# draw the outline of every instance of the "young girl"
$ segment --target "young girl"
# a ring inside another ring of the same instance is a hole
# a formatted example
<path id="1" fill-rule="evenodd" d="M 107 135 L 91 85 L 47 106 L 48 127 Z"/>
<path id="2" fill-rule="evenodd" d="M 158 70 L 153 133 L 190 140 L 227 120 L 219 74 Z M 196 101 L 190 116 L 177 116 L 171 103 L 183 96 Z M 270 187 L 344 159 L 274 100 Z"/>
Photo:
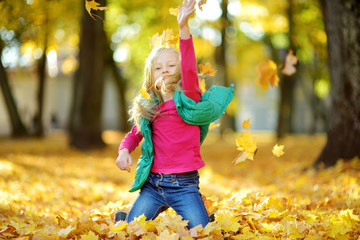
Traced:
<path id="1" fill-rule="evenodd" d="M 143 214 L 148 219 L 154 219 L 163 211 L 171 207 L 188 222 L 188 227 L 191 228 L 200 224 L 205 227 L 210 220 L 199 191 L 199 179 L 198 170 L 204 166 L 200 153 L 200 145 L 206 135 L 209 124 L 219 118 L 233 97 L 233 89 L 216 86 L 217 88 L 210 88 L 202 97 L 199 87 L 194 48 L 188 25 L 188 18 L 195 11 L 194 6 L 197 0 L 184 0 L 183 5 L 179 7 L 178 21 L 180 36 L 180 53 L 174 48 L 161 48 L 153 49 L 146 61 L 145 70 L 145 80 L 143 86 L 151 97 L 150 102 L 139 95 L 131 109 L 131 118 L 135 124 L 132 129 L 125 137 L 120 145 L 116 162 L 118 167 L 129 172 L 132 161 L 130 154 L 138 145 L 143 138 L 142 153 L 137 165 L 134 184 L 130 190 L 131 192 L 141 189 L 127 216 L 128 223 Z"/>

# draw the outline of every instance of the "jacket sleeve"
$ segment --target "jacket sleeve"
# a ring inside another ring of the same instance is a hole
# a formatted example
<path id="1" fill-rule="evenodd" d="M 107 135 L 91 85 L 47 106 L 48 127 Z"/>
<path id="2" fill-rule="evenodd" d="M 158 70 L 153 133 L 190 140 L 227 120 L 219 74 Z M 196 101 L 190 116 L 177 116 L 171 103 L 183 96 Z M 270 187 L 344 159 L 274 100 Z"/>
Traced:
<path id="1" fill-rule="evenodd" d="M 188 39 L 180 39 L 180 58 L 181 64 L 180 62 L 181 72 L 181 81 L 183 90 L 186 96 L 197 102 L 201 101 L 201 93 L 199 88 L 198 73 L 197 75 L 196 60 L 195 53 L 192 36 Z"/>
<path id="2" fill-rule="evenodd" d="M 119 147 L 118 151 L 118 153 L 121 149 L 126 148 L 129 150 L 129 153 L 133 152 L 135 149 L 139 144 L 143 138 L 143 137 L 140 131 L 138 133 L 136 125 L 134 125 L 130 132 L 128 132 L 122 141 Z"/>

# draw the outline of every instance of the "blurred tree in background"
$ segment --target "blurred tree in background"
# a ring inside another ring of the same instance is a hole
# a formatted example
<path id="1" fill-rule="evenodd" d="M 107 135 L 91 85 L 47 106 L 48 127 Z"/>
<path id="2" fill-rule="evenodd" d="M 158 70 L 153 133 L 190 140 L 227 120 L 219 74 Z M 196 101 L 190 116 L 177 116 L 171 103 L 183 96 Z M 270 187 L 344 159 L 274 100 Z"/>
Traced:
<path id="1" fill-rule="evenodd" d="M 340 0 L 329 1 L 321 0 L 324 14 L 324 19 L 328 40 L 329 63 L 332 87 L 330 94 L 330 108 L 328 113 L 329 125 L 326 145 L 315 163 L 317 165 L 323 163 L 327 166 L 331 166 L 335 164 L 337 160 L 342 159 L 349 160 L 355 157 L 360 157 L 360 58 L 360 5 L 358 1 L 354 0 L 338 1 Z"/>
<path id="2" fill-rule="evenodd" d="M 105 145 L 101 137 L 102 130 L 101 121 L 101 116 L 104 82 L 105 54 L 105 35 L 103 25 L 103 21 L 94 21 L 86 11 L 85 7 L 83 7 L 83 12 L 80 36 L 79 61 L 79 69 L 75 75 L 74 86 L 74 91 L 69 125 L 70 145 L 83 150 L 87 150 L 93 147 L 101 148 Z M 104 12 L 98 11 L 97 16 L 104 20 Z M 102 6 L 106 6 L 106 0 L 98 1 Z"/>
<path id="3" fill-rule="evenodd" d="M 118 103 L 112 111 L 119 112 L 119 130 L 125 131 L 129 128 L 127 120 L 127 109 L 142 83 L 144 61 L 150 51 L 149 39 L 156 33 L 160 33 L 167 28 L 172 29 L 177 33 L 176 17 L 169 14 L 169 9 L 177 7 L 182 1 L 171 0 L 163 2 L 139 0 L 130 1 L 120 0 L 108 0 L 103 23 L 98 17 L 94 21 L 89 15 L 84 14 L 84 1 L 46 0 L 24 0 L 18 1 L 0 0 L 1 25 L 0 31 L 3 50 L 1 56 L 4 72 L 1 76 L 1 83 L 8 83 L 9 88 L 1 87 L 6 99 L 11 99 L 12 82 L 15 81 L 13 72 L 35 72 L 38 80 L 36 110 L 31 112 L 33 121 L 25 121 L 24 133 L 28 128 L 32 135 L 42 136 L 43 132 L 43 112 L 45 89 L 45 78 L 55 79 L 59 76 L 73 79 L 73 96 L 69 124 L 70 142 L 81 148 L 95 145 L 102 146 L 101 135 L 103 128 L 100 117 L 103 109 L 103 84 L 110 78 L 114 80 L 118 98 L 112 100 Z M 326 124 L 325 103 L 330 87 L 327 65 L 326 36 L 319 2 L 315 0 L 304 1 L 294 0 L 242 0 L 229 0 L 225 1 L 208 0 L 202 11 L 197 9 L 196 14 L 190 22 L 191 31 L 194 36 L 197 58 L 199 63 L 209 62 L 218 71 L 214 78 L 206 80 L 207 87 L 214 84 L 225 85 L 235 84 L 237 91 L 244 87 L 255 85 L 258 74 L 255 66 L 268 59 L 273 59 L 281 70 L 287 51 L 292 48 L 298 58 L 297 73 L 291 78 L 281 76 L 278 101 L 273 103 L 278 112 L 278 138 L 297 131 L 294 126 L 301 113 L 296 109 L 305 104 L 311 113 L 312 120 L 309 132 L 323 131 Z M 231 128 L 236 130 L 234 122 L 239 121 L 236 114 L 243 110 L 245 103 L 241 102 L 239 94 L 227 111 L 230 121 L 222 126 L 222 131 Z M 8 114 L 15 129 L 21 129 L 22 114 L 16 114 L 16 99 L 22 97 L 15 94 L 13 104 L 8 100 Z M 93 30 L 84 30 L 85 23 L 91 28 L 99 28 L 90 36 L 86 36 Z M 259 85 L 256 89 L 256 95 L 265 96 L 264 92 Z M 74 144 L 80 139 L 94 143 L 82 145 Z M 97 68 L 103 69 L 100 75 L 91 72 Z M 305 103 L 300 101 L 301 96 L 306 99 Z M 89 48 L 83 51 L 85 42 Z M 34 74 L 29 74 L 27 78 L 33 78 Z M 94 141 L 90 140 L 92 135 L 96 136 Z M 89 56 L 96 53 L 101 57 Z M 15 60 L 9 56 L 17 55 Z M 96 12 L 100 17 L 103 12 Z M 97 75 L 96 80 L 90 80 Z M 78 132 L 83 132 L 81 138 Z M 85 57 L 81 54 L 90 54 Z"/>
<path id="4" fill-rule="evenodd" d="M 46 72 L 46 59 L 49 54 L 57 56 L 56 50 L 59 50 L 60 46 L 67 43 L 60 35 L 64 35 L 58 30 L 65 31 L 73 29 L 74 22 L 77 22 L 78 15 L 74 6 L 75 1 L 63 1 L 53 0 L 49 1 L 43 0 L 29 1 L 4 1 L 0 2 L 0 11 L 2 18 L 0 19 L 1 33 L 0 46 L 1 44 L 1 75 L 2 89 L 9 117 L 11 120 L 12 136 L 16 137 L 21 136 L 27 136 L 29 133 L 28 129 L 32 129 L 30 134 L 40 137 L 44 135 L 43 122 L 43 114 Z M 37 69 L 38 86 L 36 103 L 37 109 L 32 117 L 31 126 L 25 127 L 17 108 L 16 102 L 12 93 L 6 71 L 4 67 L 3 60 L 7 62 L 7 68 L 13 68 L 34 65 Z M 9 61 L 6 56 L 13 56 L 18 54 L 21 55 L 16 63 Z M 4 51 L 11 54 L 3 54 Z M 20 49 L 20 53 L 15 52 Z"/>

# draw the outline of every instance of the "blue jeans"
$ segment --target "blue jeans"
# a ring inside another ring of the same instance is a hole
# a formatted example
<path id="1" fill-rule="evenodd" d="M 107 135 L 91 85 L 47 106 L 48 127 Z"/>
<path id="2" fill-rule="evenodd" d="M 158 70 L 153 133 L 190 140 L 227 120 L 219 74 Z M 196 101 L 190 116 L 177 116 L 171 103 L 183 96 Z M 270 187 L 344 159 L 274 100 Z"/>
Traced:
<path id="1" fill-rule="evenodd" d="M 163 211 L 170 207 L 174 209 L 177 213 L 183 217 L 183 220 L 188 220 L 188 228 L 194 227 L 200 224 L 205 227 L 209 221 L 209 217 L 200 193 L 199 190 L 199 176 L 197 171 L 187 173 L 170 175 L 166 175 L 159 173 L 151 173 L 142 187 L 138 196 L 129 212 L 127 221 L 129 222 L 135 219 L 134 218 L 144 214 L 147 220 L 154 219 Z"/>

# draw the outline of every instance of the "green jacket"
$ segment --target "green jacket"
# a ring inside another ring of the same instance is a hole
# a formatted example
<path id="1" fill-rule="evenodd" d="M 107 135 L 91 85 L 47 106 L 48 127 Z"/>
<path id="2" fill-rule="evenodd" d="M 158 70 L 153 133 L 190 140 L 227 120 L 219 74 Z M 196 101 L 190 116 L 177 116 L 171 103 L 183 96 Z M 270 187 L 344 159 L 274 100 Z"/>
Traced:
<path id="1" fill-rule="evenodd" d="M 212 86 L 208 91 L 203 94 L 199 103 L 187 97 L 182 91 L 175 91 L 173 98 L 179 115 L 186 123 L 200 126 L 200 142 L 203 142 L 207 134 L 210 123 L 213 122 L 221 116 L 230 102 L 231 102 L 234 96 L 234 92 L 233 88 L 228 88 L 220 86 Z M 151 123 L 146 119 L 140 119 L 140 130 L 144 138 L 141 148 L 142 155 L 139 158 L 136 169 L 135 178 L 132 187 L 129 191 L 134 192 L 142 187 L 149 175 L 154 156 L 154 152 L 152 140 L 152 136 Z"/>

